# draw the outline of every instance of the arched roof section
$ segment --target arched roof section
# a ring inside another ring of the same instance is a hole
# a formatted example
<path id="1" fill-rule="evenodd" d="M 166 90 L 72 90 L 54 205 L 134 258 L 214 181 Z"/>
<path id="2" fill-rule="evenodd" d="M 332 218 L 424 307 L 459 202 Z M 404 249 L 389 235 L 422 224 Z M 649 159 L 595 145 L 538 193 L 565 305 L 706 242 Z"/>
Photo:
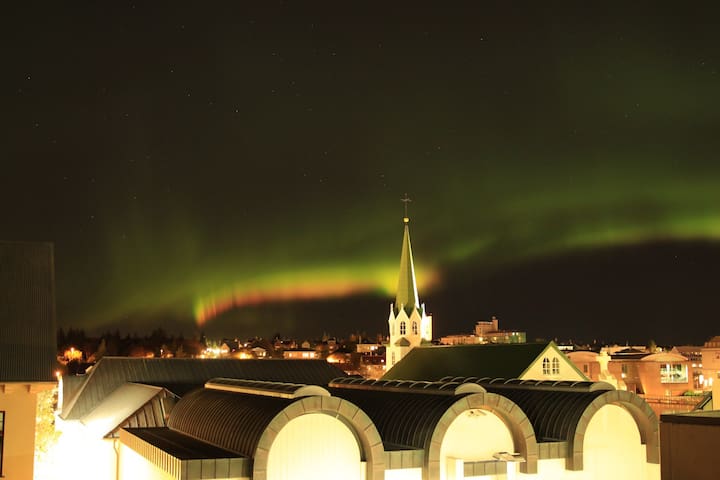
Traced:
<path id="1" fill-rule="evenodd" d="M 458 398 L 452 395 L 441 395 L 417 392 L 408 392 L 388 390 L 361 390 L 341 388 L 328 388 L 332 395 L 343 398 L 357 405 L 368 414 L 377 428 L 384 442 L 388 444 L 423 449 L 428 446 L 437 422 Z"/>
<path id="2" fill-rule="evenodd" d="M 634 419 L 640 433 L 641 443 L 646 446 L 646 461 L 649 463 L 660 464 L 659 425 L 656 415 L 645 401 L 635 394 L 620 390 L 616 390 L 603 393 L 597 397 L 585 408 L 572 433 L 568 446 L 568 456 L 565 467 L 569 470 L 583 470 L 583 446 L 585 434 L 591 419 L 599 409 L 606 405 L 618 405 L 626 409 Z"/>
<path id="3" fill-rule="evenodd" d="M 502 420 L 510 431 L 516 449 L 525 460 L 520 466 L 521 473 L 532 474 L 537 473 L 538 449 L 535 433 L 532 426 L 524 412 L 508 398 L 492 393 L 474 393 L 458 399 L 452 405 L 443 415 L 433 431 L 430 444 L 427 449 L 427 457 L 426 462 L 429 478 L 440 478 L 440 454 L 443 440 L 448 429 L 454 420 L 465 411 L 473 409 L 480 409 L 490 411 Z"/>
<path id="4" fill-rule="evenodd" d="M 606 391 L 590 392 L 571 392 L 559 390 L 511 389 L 499 389 L 495 390 L 490 386 L 486 386 L 487 390 L 504 396 L 516 404 L 524 411 L 532 425 L 538 440 L 543 441 L 569 441 L 574 428 L 589 404 Z"/>
<path id="5" fill-rule="evenodd" d="M 323 413 L 338 419 L 347 425 L 358 441 L 362 459 L 367 462 L 366 479 L 371 480 L 380 480 L 384 478 L 385 464 L 383 444 L 379 433 L 369 416 L 357 406 L 351 402 L 337 397 L 319 396 L 301 398 L 293 402 L 277 414 L 266 427 L 258 440 L 257 446 L 253 454 L 253 480 L 267 480 L 267 468 L 270 449 L 278 434 L 285 425 L 293 419 L 305 414 L 316 413 Z"/>
<path id="6" fill-rule="evenodd" d="M 386 444 L 410 447 L 424 450 L 429 453 L 425 460 L 425 466 L 429 473 L 429 478 L 437 478 L 439 466 L 440 450 L 444 436 L 453 420 L 467 410 L 476 408 L 488 410 L 500 417 L 510 430 L 516 447 L 526 460 L 521 466 L 521 470 L 526 473 L 535 473 L 537 469 L 538 450 L 534 432 L 531 424 L 521 409 L 511 401 L 501 396 L 482 392 L 456 395 L 440 395 L 418 391 L 410 392 L 384 390 L 364 390 L 340 388 L 329 388 L 332 395 L 344 398 L 359 406 L 372 420 Z"/>
<path id="7" fill-rule="evenodd" d="M 183 397 L 172 410 L 168 420 L 168 427 L 174 430 L 246 457 L 252 458 L 264 431 L 276 415 L 291 404 L 295 400 L 283 398 L 245 394 L 206 388 L 197 390 Z"/>

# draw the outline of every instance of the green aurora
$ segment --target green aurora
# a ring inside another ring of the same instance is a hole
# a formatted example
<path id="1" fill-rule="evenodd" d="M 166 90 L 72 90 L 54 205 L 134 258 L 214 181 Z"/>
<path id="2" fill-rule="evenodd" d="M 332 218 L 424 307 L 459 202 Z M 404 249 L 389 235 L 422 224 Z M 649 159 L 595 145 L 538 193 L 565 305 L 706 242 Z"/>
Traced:
<path id="1" fill-rule="evenodd" d="M 560 11 L 538 6 L 522 8 L 499 4 L 454 9 L 382 7 L 353 11 L 323 7 L 236 5 L 209 10 L 180 2 L 168 10 L 156 5 L 39 13 L 19 8 L 9 14 L 11 44 L 20 46 L 7 55 L 6 91 L 13 93 L 3 119 L 3 174 L 0 178 L 3 239 L 48 240 L 56 244 L 58 324 L 98 330 L 147 327 L 162 318 L 179 328 L 209 327 L 228 305 L 246 306 L 367 296 L 390 301 L 395 287 L 402 230 L 402 194 L 410 194 L 411 231 L 422 297 L 440 298 L 453 271 L 470 270 L 482 277 L 541 260 L 616 247 L 703 240 L 720 247 L 720 87 L 720 34 L 703 6 L 675 8 L 605 5 L 591 9 L 571 3 Z M 382 331 L 385 311 L 356 328 Z"/>

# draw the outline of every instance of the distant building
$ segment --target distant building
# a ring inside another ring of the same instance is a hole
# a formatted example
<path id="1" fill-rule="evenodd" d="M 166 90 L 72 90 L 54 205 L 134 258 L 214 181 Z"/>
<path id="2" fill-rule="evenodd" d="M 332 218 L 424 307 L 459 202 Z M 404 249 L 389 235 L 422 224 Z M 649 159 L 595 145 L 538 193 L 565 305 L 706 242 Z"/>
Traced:
<path id="1" fill-rule="evenodd" d="M 592 381 L 603 381 L 611 384 L 618 389 L 627 390 L 625 383 L 622 378 L 617 377 L 612 374 L 609 369 L 609 363 L 611 358 L 605 350 L 598 353 L 590 351 L 576 350 L 578 351 L 571 351 L 566 353 L 567 356 L 580 371 Z"/>
<path id="2" fill-rule="evenodd" d="M 11 479 L 32 479 L 34 466 L 36 419 L 39 392 L 53 389 L 56 384 L 54 373 L 56 362 L 56 325 L 53 245 L 45 243 L 0 242 L 0 477 Z"/>
<path id="3" fill-rule="evenodd" d="M 701 359 L 703 380 L 703 384 L 715 391 L 718 386 L 720 386 L 720 336 L 716 336 L 705 342 L 701 352 Z"/>
<path id="4" fill-rule="evenodd" d="M 316 359 L 320 358 L 320 354 L 316 350 L 307 348 L 309 349 L 299 348 L 301 349 L 288 349 L 283 351 L 283 358 L 287 359 L 306 360 Z"/>
<path id="5" fill-rule="evenodd" d="M 503 330 L 499 330 L 499 320 L 494 315 L 490 321 L 477 321 L 473 334 L 458 334 L 441 337 L 440 343 L 446 345 L 476 344 L 497 343 L 526 343 L 526 333 L 521 331 Z"/>
<path id="6" fill-rule="evenodd" d="M 612 360 L 609 364 L 609 371 L 617 378 L 624 382 L 628 390 L 645 395 L 647 397 L 659 397 L 680 396 L 689 390 L 694 390 L 693 380 L 690 374 L 690 361 L 682 355 L 670 352 L 651 353 L 634 349 L 619 350 L 611 356 Z"/>
<path id="7" fill-rule="evenodd" d="M 424 304 L 420 303 L 417 289 L 409 230 L 409 219 L 406 215 L 404 219 L 404 232 L 401 253 L 399 278 L 395 303 L 391 303 L 388 322 L 389 326 L 389 340 L 386 350 L 386 363 L 388 368 L 392 367 L 414 348 L 432 340 L 432 316 L 427 314 Z"/>

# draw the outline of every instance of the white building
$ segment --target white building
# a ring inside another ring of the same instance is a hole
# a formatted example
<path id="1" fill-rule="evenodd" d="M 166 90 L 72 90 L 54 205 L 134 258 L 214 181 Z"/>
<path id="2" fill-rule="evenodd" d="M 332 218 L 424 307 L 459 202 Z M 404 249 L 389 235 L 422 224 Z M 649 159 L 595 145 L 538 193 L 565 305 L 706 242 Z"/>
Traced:
<path id="1" fill-rule="evenodd" d="M 389 326 L 389 340 L 386 350 L 386 364 L 389 369 L 398 362 L 413 348 L 432 340 L 432 316 L 426 313 L 425 305 L 420 303 L 417 289 L 409 230 L 409 218 L 404 216 L 404 233 L 401 253 L 399 277 L 395 304 L 391 303 L 388 322 Z"/>
<path id="2" fill-rule="evenodd" d="M 657 418 L 641 397 L 603 383 L 469 379 L 440 382 L 375 381 L 346 377 L 331 381 L 327 387 L 216 378 L 180 400 L 171 413 L 167 428 L 126 428 L 120 432 L 119 478 L 128 480 L 157 479 L 225 479 L 288 480 L 295 479 L 406 480 L 504 479 L 589 480 L 612 478 L 653 480 L 660 478 Z"/>

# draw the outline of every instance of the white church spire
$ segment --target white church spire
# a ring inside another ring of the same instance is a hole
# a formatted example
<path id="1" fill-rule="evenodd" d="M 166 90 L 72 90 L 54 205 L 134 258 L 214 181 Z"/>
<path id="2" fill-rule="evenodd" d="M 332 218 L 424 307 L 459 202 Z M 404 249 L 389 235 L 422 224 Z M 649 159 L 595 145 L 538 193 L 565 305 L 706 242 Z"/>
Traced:
<path id="1" fill-rule="evenodd" d="M 405 193 L 405 197 L 400 200 L 404 202 L 405 214 L 403 219 L 404 231 L 401 253 L 399 277 L 395 303 L 390 305 L 389 326 L 389 340 L 386 350 L 386 367 L 390 368 L 394 365 L 413 348 L 420 345 L 424 341 L 432 341 L 432 317 L 426 314 L 424 306 L 420 303 L 419 299 L 409 232 L 409 220 L 407 209 L 410 199 Z"/>

